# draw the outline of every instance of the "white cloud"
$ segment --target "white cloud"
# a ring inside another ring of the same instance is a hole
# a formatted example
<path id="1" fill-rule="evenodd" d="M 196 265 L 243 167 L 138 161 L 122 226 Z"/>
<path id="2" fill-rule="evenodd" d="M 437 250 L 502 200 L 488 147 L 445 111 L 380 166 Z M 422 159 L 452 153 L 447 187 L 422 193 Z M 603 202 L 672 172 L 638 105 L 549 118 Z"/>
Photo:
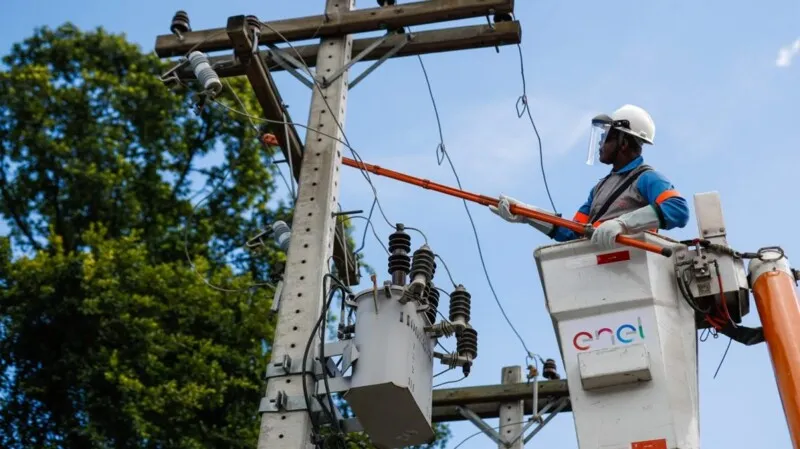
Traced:
<path id="1" fill-rule="evenodd" d="M 783 47 L 779 50 L 777 59 L 776 60 L 776 66 L 781 67 L 787 67 L 791 64 L 792 60 L 800 51 L 800 38 L 789 45 Z"/>

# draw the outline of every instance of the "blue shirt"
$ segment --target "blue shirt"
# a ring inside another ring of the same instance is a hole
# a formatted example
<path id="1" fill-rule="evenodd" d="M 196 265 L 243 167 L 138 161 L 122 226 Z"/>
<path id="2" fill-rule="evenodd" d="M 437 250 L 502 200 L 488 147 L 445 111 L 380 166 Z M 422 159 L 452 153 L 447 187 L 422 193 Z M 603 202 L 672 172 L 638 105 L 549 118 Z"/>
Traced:
<path id="1" fill-rule="evenodd" d="M 677 191 L 670 181 L 662 174 L 655 170 L 650 170 L 641 174 L 636 182 L 636 188 L 640 194 L 655 210 L 659 218 L 659 228 L 667 230 L 675 228 L 683 228 L 688 223 L 689 215 L 689 209 L 687 201 Z M 590 210 L 593 200 L 594 187 L 590 192 L 586 202 L 577 210 L 573 220 L 584 224 L 588 222 Z M 561 242 L 572 240 L 583 237 L 571 230 L 555 226 L 549 236 L 555 240 Z M 621 173 L 628 172 L 642 165 L 644 161 L 641 155 L 616 172 Z M 592 225 L 597 226 L 597 221 Z"/>

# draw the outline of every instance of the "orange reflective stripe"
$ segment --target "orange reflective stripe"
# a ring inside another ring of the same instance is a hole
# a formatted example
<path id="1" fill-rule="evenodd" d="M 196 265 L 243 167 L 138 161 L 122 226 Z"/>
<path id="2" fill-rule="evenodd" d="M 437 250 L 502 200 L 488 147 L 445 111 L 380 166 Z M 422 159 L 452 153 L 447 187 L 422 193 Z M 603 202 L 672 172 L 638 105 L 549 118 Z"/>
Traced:
<path id="1" fill-rule="evenodd" d="M 596 228 L 600 226 L 603 222 L 604 221 L 597 220 L 599 221 L 595 221 L 592 225 L 593 228 Z"/>
<path id="2" fill-rule="evenodd" d="M 579 223 L 584 224 L 588 223 L 589 219 L 588 215 L 581 212 L 576 212 L 575 216 L 573 217 L 573 221 L 575 221 Z"/>
<path id="3" fill-rule="evenodd" d="M 655 202 L 656 204 L 660 204 L 667 200 L 671 198 L 680 196 L 679 192 L 675 190 L 666 190 L 663 192 L 656 198 Z"/>

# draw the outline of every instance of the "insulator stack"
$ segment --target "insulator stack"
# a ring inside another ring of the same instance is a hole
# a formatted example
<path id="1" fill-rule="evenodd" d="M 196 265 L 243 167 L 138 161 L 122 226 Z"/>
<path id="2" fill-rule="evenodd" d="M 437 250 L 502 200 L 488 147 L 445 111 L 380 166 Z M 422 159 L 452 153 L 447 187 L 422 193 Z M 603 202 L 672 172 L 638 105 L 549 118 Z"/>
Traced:
<path id="1" fill-rule="evenodd" d="M 543 377 L 549 380 L 556 380 L 560 378 L 560 376 L 557 371 L 556 361 L 552 359 L 547 359 L 544 364 L 543 371 Z"/>
<path id="2" fill-rule="evenodd" d="M 426 245 L 424 245 L 414 252 L 410 274 L 411 283 L 405 289 L 403 301 L 418 301 L 422 299 L 427 285 L 433 279 L 436 267 L 435 260 L 435 253 Z"/>
<path id="3" fill-rule="evenodd" d="M 412 266 L 410 274 L 413 281 L 417 281 L 417 277 L 424 277 L 425 283 L 432 280 L 434 276 L 436 267 L 435 259 L 435 255 L 428 245 L 424 245 L 414 252 Z"/>
<path id="4" fill-rule="evenodd" d="M 478 332 L 474 329 L 470 327 L 463 328 L 457 336 L 457 352 L 460 357 L 468 357 L 471 362 L 463 364 L 463 372 L 465 376 L 468 376 L 472 365 L 472 361 L 476 359 L 478 354 Z"/>
<path id="5" fill-rule="evenodd" d="M 432 282 L 428 282 L 426 289 L 426 296 L 429 308 L 425 312 L 430 324 L 434 324 L 436 322 L 438 306 L 440 297 L 440 292 L 435 287 Z"/>
<path id="6" fill-rule="evenodd" d="M 450 298 L 449 320 L 454 323 L 459 322 L 466 324 L 469 323 L 471 316 L 471 295 L 462 285 L 458 285 L 455 290 L 451 293 Z"/>
<path id="7" fill-rule="evenodd" d="M 204 90 L 216 95 L 222 90 L 222 84 L 220 79 L 216 72 L 210 65 L 208 58 L 204 53 L 197 51 L 193 51 L 188 57 L 191 66 L 196 77 Z"/>
<path id="8" fill-rule="evenodd" d="M 245 19 L 247 25 L 250 29 L 252 31 L 257 31 L 259 34 L 261 30 L 261 22 L 256 15 L 248 15 Z"/>
<path id="9" fill-rule="evenodd" d="M 494 21 L 495 23 L 508 22 L 513 20 L 511 14 L 507 13 L 499 13 L 494 15 Z"/>
<path id="10" fill-rule="evenodd" d="M 170 28 L 171 32 L 177 36 L 182 39 L 182 35 L 190 31 L 191 31 L 190 21 L 188 15 L 185 11 L 178 10 L 175 14 L 172 20 Z"/>
<path id="11" fill-rule="evenodd" d="M 389 236 L 389 250 L 390 254 L 388 260 L 389 273 L 392 277 L 392 283 L 403 287 L 406 283 L 406 277 L 411 270 L 411 258 L 409 255 L 411 252 L 411 239 L 409 234 L 405 232 L 403 224 L 396 224 L 396 231 Z"/>

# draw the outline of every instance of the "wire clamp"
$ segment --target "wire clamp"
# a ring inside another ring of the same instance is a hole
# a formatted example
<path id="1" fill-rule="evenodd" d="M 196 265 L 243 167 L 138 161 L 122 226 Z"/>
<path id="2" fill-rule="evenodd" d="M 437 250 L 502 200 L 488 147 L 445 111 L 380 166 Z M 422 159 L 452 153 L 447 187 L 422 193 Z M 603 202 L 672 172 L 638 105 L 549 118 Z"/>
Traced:
<path id="1" fill-rule="evenodd" d="M 277 413 L 307 410 L 305 399 L 301 396 L 288 396 L 284 391 L 280 390 L 273 398 L 266 397 L 266 396 L 261 399 L 258 411 L 260 413 Z M 312 409 L 314 408 L 312 404 Z"/>

